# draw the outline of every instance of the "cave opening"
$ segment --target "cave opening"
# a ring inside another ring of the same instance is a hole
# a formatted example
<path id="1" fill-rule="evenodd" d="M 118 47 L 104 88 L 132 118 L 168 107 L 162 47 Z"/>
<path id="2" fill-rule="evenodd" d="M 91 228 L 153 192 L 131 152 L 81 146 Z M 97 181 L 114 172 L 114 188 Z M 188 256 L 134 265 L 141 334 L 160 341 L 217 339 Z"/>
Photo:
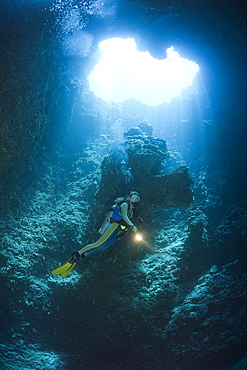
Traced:
<path id="1" fill-rule="evenodd" d="M 102 41 L 98 45 L 99 51 L 101 55 L 98 62 L 87 77 L 90 90 L 98 97 L 106 101 L 110 101 L 116 103 L 123 103 L 132 98 L 140 102 L 149 106 L 157 106 L 164 103 L 169 103 L 175 97 L 179 97 L 184 88 L 191 86 L 195 77 L 199 70 L 198 64 L 180 56 L 173 46 L 164 51 L 164 59 L 156 59 L 147 51 L 138 51 L 135 40 L 131 38 L 126 39 L 118 37 L 115 37 Z"/>

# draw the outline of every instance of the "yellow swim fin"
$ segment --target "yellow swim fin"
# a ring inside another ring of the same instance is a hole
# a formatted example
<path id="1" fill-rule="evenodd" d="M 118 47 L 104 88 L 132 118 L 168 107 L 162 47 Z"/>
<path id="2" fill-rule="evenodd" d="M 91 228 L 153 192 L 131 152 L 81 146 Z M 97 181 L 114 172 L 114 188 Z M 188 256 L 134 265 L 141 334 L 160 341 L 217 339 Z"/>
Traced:
<path id="1" fill-rule="evenodd" d="M 77 264 L 79 262 L 80 256 L 79 252 L 76 251 L 72 253 L 72 254 L 66 263 L 52 271 L 50 272 L 53 273 L 53 274 L 61 276 L 62 278 L 66 278 L 73 269 Z"/>

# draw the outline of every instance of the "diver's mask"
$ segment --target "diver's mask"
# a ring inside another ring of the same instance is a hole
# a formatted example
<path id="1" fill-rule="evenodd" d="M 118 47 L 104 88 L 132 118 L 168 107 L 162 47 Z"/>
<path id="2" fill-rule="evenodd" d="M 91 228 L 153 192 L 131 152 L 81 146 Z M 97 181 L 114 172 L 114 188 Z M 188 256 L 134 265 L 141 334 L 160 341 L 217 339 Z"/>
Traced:
<path id="1" fill-rule="evenodd" d="M 132 194 L 130 197 L 130 202 L 132 203 L 136 203 L 140 201 L 140 199 L 139 195 L 135 194 Z"/>

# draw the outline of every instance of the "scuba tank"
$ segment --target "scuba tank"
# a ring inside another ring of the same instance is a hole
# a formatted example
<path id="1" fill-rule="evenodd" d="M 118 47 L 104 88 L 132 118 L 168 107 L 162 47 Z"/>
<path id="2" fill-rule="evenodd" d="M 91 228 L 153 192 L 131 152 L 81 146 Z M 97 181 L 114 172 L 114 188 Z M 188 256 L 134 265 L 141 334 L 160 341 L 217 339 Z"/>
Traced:
<path id="1" fill-rule="evenodd" d="M 113 214 L 114 208 L 115 210 L 116 205 L 113 205 L 108 213 L 107 213 L 105 218 L 99 230 L 98 229 L 99 234 L 104 234 L 104 233 L 108 226 L 111 220 L 111 218 Z"/>

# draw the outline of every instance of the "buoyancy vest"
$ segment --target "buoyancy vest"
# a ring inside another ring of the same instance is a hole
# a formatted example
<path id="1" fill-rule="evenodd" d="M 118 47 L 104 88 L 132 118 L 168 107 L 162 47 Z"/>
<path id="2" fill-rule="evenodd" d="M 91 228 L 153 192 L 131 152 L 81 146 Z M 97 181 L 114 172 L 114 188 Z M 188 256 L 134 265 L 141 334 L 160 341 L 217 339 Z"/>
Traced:
<path id="1" fill-rule="evenodd" d="M 128 226 L 124 220 L 121 212 L 121 206 L 125 201 L 128 205 L 128 216 L 130 216 L 129 214 L 130 206 L 130 202 L 124 198 L 123 197 L 117 199 L 117 204 L 115 204 L 111 207 L 104 220 L 99 230 L 99 233 L 102 234 L 104 233 L 109 224 L 109 223 L 114 222 L 118 223 L 121 225 Z"/>
<path id="2" fill-rule="evenodd" d="M 128 200 L 124 199 L 121 201 L 116 205 L 112 206 L 113 213 L 111 217 L 111 221 L 116 222 L 123 221 L 120 223 L 124 223 L 123 218 L 121 211 L 121 206 L 123 203 L 127 203 L 128 205 L 128 212 L 129 214 L 130 206 L 130 202 Z"/>

